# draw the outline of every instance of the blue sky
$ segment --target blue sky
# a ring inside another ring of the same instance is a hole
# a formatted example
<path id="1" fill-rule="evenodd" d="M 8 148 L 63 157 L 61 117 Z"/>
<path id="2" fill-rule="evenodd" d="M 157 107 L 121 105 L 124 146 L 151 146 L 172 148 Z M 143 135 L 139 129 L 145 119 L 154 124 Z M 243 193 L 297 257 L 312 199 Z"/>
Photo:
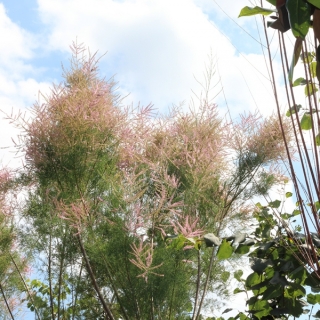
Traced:
<path id="1" fill-rule="evenodd" d="M 275 104 L 265 67 L 265 59 L 262 53 L 255 17 L 237 19 L 241 8 L 251 3 L 247 0 L 74 0 L 6 0 L 0 2 L 0 109 L 7 114 L 26 111 L 37 99 L 39 90 L 48 94 L 51 83 L 63 82 L 61 64 L 68 68 L 70 53 L 69 45 L 74 41 L 83 42 L 92 52 L 107 53 L 101 60 L 100 73 L 107 78 L 114 76 L 119 83 L 119 92 L 124 95 L 130 94 L 124 102 L 129 105 L 146 105 L 151 103 L 161 112 L 165 112 L 171 105 L 178 105 L 183 101 L 187 106 L 192 96 L 192 91 L 199 92 L 199 85 L 196 80 L 203 81 L 203 74 L 209 62 L 208 55 L 212 55 L 217 70 L 212 83 L 218 83 L 212 93 L 222 113 L 227 114 L 226 100 L 232 116 L 236 118 L 240 113 L 258 110 L 264 115 L 271 114 L 275 109 Z M 15 156 L 11 137 L 15 137 L 18 131 L 0 117 L 0 160 L 2 164 L 15 167 L 21 165 L 22 159 Z M 281 68 L 276 69 L 277 80 L 281 83 Z M 277 45 L 273 43 L 272 50 L 276 53 Z M 224 94 L 218 94 L 223 87 Z"/>

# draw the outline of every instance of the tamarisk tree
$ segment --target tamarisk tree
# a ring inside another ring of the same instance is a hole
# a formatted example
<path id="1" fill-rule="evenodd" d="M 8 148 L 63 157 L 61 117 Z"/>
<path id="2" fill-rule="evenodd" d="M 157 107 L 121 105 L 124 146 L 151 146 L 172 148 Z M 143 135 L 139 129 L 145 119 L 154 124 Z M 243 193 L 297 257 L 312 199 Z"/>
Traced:
<path id="1" fill-rule="evenodd" d="M 97 55 L 92 55 L 81 45 L 74 44 L 70 70 L 64 71 L 64 83 L 54 86 L 49 94 L 31 108 L 31 119 L 16 118 L 14 122 L 21 130 L 19 147 L 25 154 L 25 166 L 20 174 L 29 182 L 24 184 L 28 194 L 24 208 L 18 214 L 27 222 L 20 231 L 24 250 L 33 254 L 37 267 L 36 278 L 28 283 L 32 296 L 28 298 L 28 307 L 41 319 L 200 319 L 204 309 L 215 307 L 214 301 L 207 298 L 207 293 L 213 291 L 222 298 L 229 294 L 226 284 L 229 280 L 230 274 L 212 249 L 204 250 L 205 234 L 221 235 L 234 222 L 241 226 L 252 216 L 247 201 L 258 195 L 266 195 L 272 186 L 284 180 L 276 165 L 287 157 L 282 138 L 281 128 L 290 135 L 291 123 L 285 120 L 280 128 L 275 116 L 263 119 L 256 114 L 249 114 L 232 124 L 219 116 L 217 107 L 208 97 L 210 80 L 205 91 L 186 112 L 177 107 L 164 116 L 155 115 L 151 106 L 134 109 L 124 107 L 114 88 L 114 83 L 99 78 Z M 207 68 L 208 80 L 214 71 Z"/>

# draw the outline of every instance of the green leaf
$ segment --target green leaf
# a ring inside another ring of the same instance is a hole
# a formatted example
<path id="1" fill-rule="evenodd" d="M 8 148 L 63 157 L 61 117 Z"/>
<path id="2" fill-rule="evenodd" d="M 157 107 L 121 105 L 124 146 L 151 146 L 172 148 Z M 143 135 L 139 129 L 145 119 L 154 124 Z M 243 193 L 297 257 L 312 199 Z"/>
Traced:
<path id="1" fill-rule="evenodd" d="M 255 314 L 253 315 L 259 319 L 260 319 L 265 316 L 268 316 L 270 311 L 272 310 L 272 309 L 269 304 L 268 301 L 264 300 L 258 300 L 254 305 L 252 308 L 252 310 L 256 310 L 257 312 L 253 313 Z"/>
<path id="2" fill-rule="evenodd" d="M 233 275 L 238 281 L 241 281 L 241 278 L 243 274 L 243 271 L 242 270 L 238 270 L 234 272 Z"/>
<path id="3" fill-rule="evenodd" d="M 279 208 L 281 203 L 281 201 L 280 200 L 277 200 L 270 202 L 269 205 L 271 208 Z"/>
<path id="4" fill-rule="evenodd" d="M 297 79 L 293 82 L 292 86 L 294 87 L 299 85 L 303 85 L 307 84 L 307 81 L 303 78 L 301 77 Z"/>
<path id="5" fill-rule="evenodd" d="M 234 278 L 240 282 L 241 280 L 242 274 L 243 276 L 243 271 L 242 270 L 238 270 L 234 272 Z"/>
<path id="6" fill-rule="evenodd" d="M 320 4 L 319 0 L 307 0 L 307 2 L 308 2 L 317 8 L 320 9 Z M 271 1 L 266 0 L 269 2 Z"/>
<path id="7" fill-rule="evenodd" d="M 305 63 L 309 64 L 313 61 L 315 57 L 315 53 L 313 52 L 307 52 L 309 53 L 303 52 L 300 57 L 303 63 Z"/>
<path id="8" fill-rule="evenodd" d="M 294 113 L 299 112 L 302 107 L 300 104 L 299 105 L 295 105 L 295 106 L 288 108 L 290 109 L 286 112 L 286 116 L 289 117 L 293 114 L 296 114 Z"/>
<path id="9" fill-rule="evenodd" d="M 265 15 L 269 15 L 272 13 L 276 12 L 276 10 L 269 9 L 260 7 L 259 6 L 251 7 L 245 6 L 247 7 L 242 8 L 240 13 L 238 17 L 246 16 L 250 16 L 260 14 Z"/>
<path id="10" fill-rule="evenodd" d="M 317 75 L 317 70 L 316 72 L 317 68 L 316 70 L 317 66 L 317 63 L 318 62 L 314 61 L 310 63 L 310 69 L 311 75 L 314 79 Z"/>
<path id="11" fill-rule="evenodd" d="M 281 214 L 281 218 L 285 219 L 286 220 L 292 217 L 292 214 L 284 213 L 285 214 Z"/>
<path id="12" fill-rule="evenodd" d="M 302 43 L 303 39 L 301 37 L 297 37 L 296 41 L 295 42 L 293 54 L 291 63 L 288 76 L 290 84 L 291 83 L 292 83 L 293 78 L 293 74 L 294 68 L 297 63 L 299 59 L 302 48 Z"/>
<path id="13" fill-rule="evenodd" d="M 305 86 L 305 96 L 309 96 L 318 91 L 318 90 L 315 86 L 315 84 L 311 83 L 309 83 L 309 84 Z"/>
<path id="14" fill-rule="evenodd" d="M 243 292 L 245 292 L 245 290 L 241 290 L 240 288 L 235 288 L 237 289 L 234 289 L 233 293 L 235 294 Z"/>
<path id="15" fill-rule="evenodd" d="M 222 314 L 227 313 L 233 310 L 232 308 L 229 308 L 225 309 L 222 313 Z"/>
<path id="16" fill-rule="evenodd" d="M 287 297 L 283 299 L 283 305 L 285 305 L 289 312 L 291 316 L 295 317 L 299 317 L 303 312 L 303 302 L 297 299 L 287 298 Z"/>
<path id="17" fill-rule="evenodd" d="M 293 193 L 292 195 L 292 192 L 286 192 L 286 195 L 285 193 L 286 198 L 292 197 Z"/>
<path id="18" fill-rule="evenodd" d="M 287 290 L 288 295 L 289 295 L 294 298 L 304 297 L 306 293 L 305 288 L 302 286 L 296 283 L 291 283 Z"/>
<path id="19" fill-rule="evenodd" d="M 296 209 L 295 209 L 292 214 L 294 215 L 292 216 L 296 216 L 300 214 L 301 214 L 300 210 Z"/>
<path id="20" fill-rule="evenodd" d="M 266 0 L 266 1 L 275 6 L 276 6 L 276 0 Z"/>
<path id="21" fill-rule="evenodd" d="M 276 285 L 280 285 L 284 287 L 285 286 L 289 283 L 288 282 L 284 276 L 281 276 L 279 271 L 275 271 L 274 275 L 270 281 L 271 284 Z"/>
<path id="22" fill-rule="evenodd" d="M 182 235 L 177 236 L 179 237 L 173 238 L 173 239 L 171 243 L 170 242 L 169 247 L 173 248 L 177 250 L 181 250 L 185 245 L 186 238 Z"/>
<path id="23" fill-rule="evenodd" d="M 251 319 L 247 317 L 244 313 L 240 312 L 239 314 L 240 320 L 249 320 Z"/>
<path id="24" fill-rule="evenodd" d="M 269 259 L 262 259 L 253 257 L 250 259 L 251 265 L 251 269 L 255 271 L 256 273 L 260 273 L 260 274 L 269 266 L 273 266 L 273 262 Z M 260 246 L 261 250 L 263 251 L 267 251 L 271 246 L 270 244 L 273 242 L 269 242 L 264 246 Z"/>
<path id="25" fill-rule="evenodd" d="M 292 32 L 295 37 L 304 39 L 306 35 L 308 32 L 310 25 L 310 20 L 311 10 L 310 5 L 303 0 L 287 0 L 286 3 L 286 7 L 288 11 L 289 15 L 289 20 Z"/>
<path id="26" fill-rule="evenodd" d="M 276 298 L 282 295 L 283 291 L 283 287 L 279 285 L 270 285 L 263 294 L 263 299 L 267 300 L 270 299 Z"/>
<path id="27" fill-rule="evenodd" d="M 309 293 L 307 296 L 307 302 L 313 305 L 317 304 L 318 302 L 318 298 L 316 297 L 320 295 L 314 295 L 316 294 Z"/>
<path id="28" fill-rule="evenodd" d="M 194 245 L 194 246 L 196 250 L 200 250 L 201 248 L 202 241 L 201 240 L 197 240 L 195 244 Z"/>
<path id="29" fill-rule="evenodd" d="M 320 210 L 320 202 L 318 201 L 317 200 L 314 204 L 315 207 L 317 211 Z"/>
<path id="30" fill-rule="evenodd" d="M 320 134 L 318 133 L 315 138 L 315 140 L 316 146 L 320 146 Z"/>
<path id="31" fill-rule="evenodd" d="M 312 121 L 311 116 L 309 112 L 306 112 L 303 116 L 300 123 L 301 124 L 301 128 L 304 130 L 310 130 L 312 127 Z"/>
<path id="32" fill-rule="evenodd" d="M 247 278 L 246 281 L 246 285 L 247 287 L 251 287 L 255 285 L 260 284 L 264 279 L 264 277 L 255 272 L 251 273 Z"/>
<path id="33" fill-rule="evenodd" d="M 226 282 L 230 277 L 230 272 L 226 271 L 223 271 L 220 276 L 220 279 L 224 282 Z"/>
<path id="34" fill-rule="evenodd" d="M 228 242 L 224 239 L 220 246 L 219 247 L 217 254 L 217 258 L 220 260 L 224 260 L 229 258 L 232 254 L 233 253 L 233 249 L 229 242 Z"/>
<path id="35" fill-rule="evenodd" d="M 240 244 L 236 250 L 235 249 L 235 253 L 240 254 L 245 254 L 249 252 L 250 251 L 250 247 L 246 245 Z"/>
<path id="36" fill-rule="evenodd" d="M 263 208 L 263 207 L 259 201 L 257 204 L 256 202 L 256 206 L 261 209 Z"/>

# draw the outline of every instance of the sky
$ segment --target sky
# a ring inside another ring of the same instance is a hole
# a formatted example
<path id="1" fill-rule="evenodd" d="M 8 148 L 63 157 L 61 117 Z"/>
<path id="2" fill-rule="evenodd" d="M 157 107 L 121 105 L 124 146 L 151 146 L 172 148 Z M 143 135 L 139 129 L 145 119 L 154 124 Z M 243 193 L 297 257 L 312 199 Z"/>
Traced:
<path id="1" fill-rule="evenodd" d="M 241 113 L 259 111 L 264 115 L 272 114 L 276 108 L 268 75 L 266 71 L 264 54 L 262 49 L 264 44 L 263 35 L 257 26 L 262 23 L 259 18 L 238 18 L 241 8 L 250 4 L 248 0 L 54 0 L 0 0 L 0 111 L 0 163 L 13 167 L 21 166 L 22 158 L 16 154 L 12 138 L 17 142 L 18 130 L 5 118 L 9 115 L 27 112 L 39 97 L 39 93 L 48 94 L 53 83 L 63 82 L 61 66 L 68 67 L 71 55 L 70 46 L 74 41 L 85 44 L 92 53 L 98 51 L 98 55 L 103 55 L 100 62 L 100 75 L 108 79 L 114 77 L 118 83 L 120 95 L 126 96 L 124 103 L 135 106 L 153 104 L 155 109 L 165 113 L 174 105 L 183 104 L 187 106 L 194 92 L 198 94 L 205 70 L 211 61 L 215 68 L 212 95 L 222 114 L 230 113 L 235 119 Z M 280 64 L 275 60 L 275 74 L 280 87 L 282 82 Z M 278 47 L 275 41 L 271 43 L 272 52 L 276 52 Z M 284 109 L 288 107 L 283 103 Z"/>
<path id="2" fill-rule="evenodd" d="M 262 52 L 255 18 L 238 18 L 241 8 L 249 4 L 247 0 L 136 0 L 23 0 L 8 0 L 0 2 L 0 109 L 7 114 L 27 111 L 39 97 L 39 92 L 48 93 L 51 85 L 63 81 L 61 66 L 68 67 L 71 55 L 70 46 L 74 41 L 85 44 L 91 52 L 103 56 L 100 63 L 100 74 L 108 79 L 113 76 L 118 83 L 120 95 L 127 96 L 124 103 L 135 106 L 153 104 L 155 109 L 164 112 L 174 105 L 188 106 L 193 91 L 197 93 L 200 88 L 199 82 L 203 84 L 205 69 L 211 62 L 215 68 L 212 94 L 222 113 L 226 114 L 228 108 L 235 118 L 241 113 L 258 109 L 264 114 L 268 114 L 275 110 L 274 100 L 265 67 L 265 59 Z M 22 160 L 13 156 L 11 137 L 17 134 L 12 125 L 0 118 L 0 159 L 4 165 L 17 166 Z"/>

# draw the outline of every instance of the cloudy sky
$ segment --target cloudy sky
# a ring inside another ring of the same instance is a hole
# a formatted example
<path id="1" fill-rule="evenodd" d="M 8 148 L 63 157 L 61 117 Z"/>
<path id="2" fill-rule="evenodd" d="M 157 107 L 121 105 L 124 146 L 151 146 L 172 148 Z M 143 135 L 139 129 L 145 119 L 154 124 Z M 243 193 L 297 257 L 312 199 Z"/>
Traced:
<path id="1" fill-rule="evenodd" d="M 100 69 L 101 76 L 109 78 L 114 76 L 119 85 L 119 92 L 124 95 L 130 94 L 125 100 L 125 104 L 142 105 L 153 104 L 155 108 L 163 112 L 173 105 L 178 105 L 183 101 L 187 106 L 193 91 L 198 92 L 200 87 L 196 80 L 203 82 L 203 72 L 212 59 L 216 72 L 213 81 L 215 85 L 212 93 L 223 114 L 227 112 L 227 106 L 235 117 L 241 112 L 258 109 L 265 114 L 275 109 L 270 82 L 265 70 L 265 60 L 259 38 L 256 22 L 260 25 L 260 18 L 237 18 L 241 8 L 250 4 L 248 0 L 70 0 L 6 0 L 0 2 L 0 109 L 6 113 L 16 112 L 31 106 L 38 97 L 39 90 L 47 93 L 51 84 L 63 81 L 61 65 L 68 67 L 70 55 L 70 46 L 75 40 L 88 46 L 92 52 L 98 51 L 100 55 L 107 53 L 101 60 Z M 9 153 L 12 135 L 16 134 L 12 126 L 1 118 L 0 127 L 0 157 L 3 164 L 16 164 L 17 160 Z"/>

